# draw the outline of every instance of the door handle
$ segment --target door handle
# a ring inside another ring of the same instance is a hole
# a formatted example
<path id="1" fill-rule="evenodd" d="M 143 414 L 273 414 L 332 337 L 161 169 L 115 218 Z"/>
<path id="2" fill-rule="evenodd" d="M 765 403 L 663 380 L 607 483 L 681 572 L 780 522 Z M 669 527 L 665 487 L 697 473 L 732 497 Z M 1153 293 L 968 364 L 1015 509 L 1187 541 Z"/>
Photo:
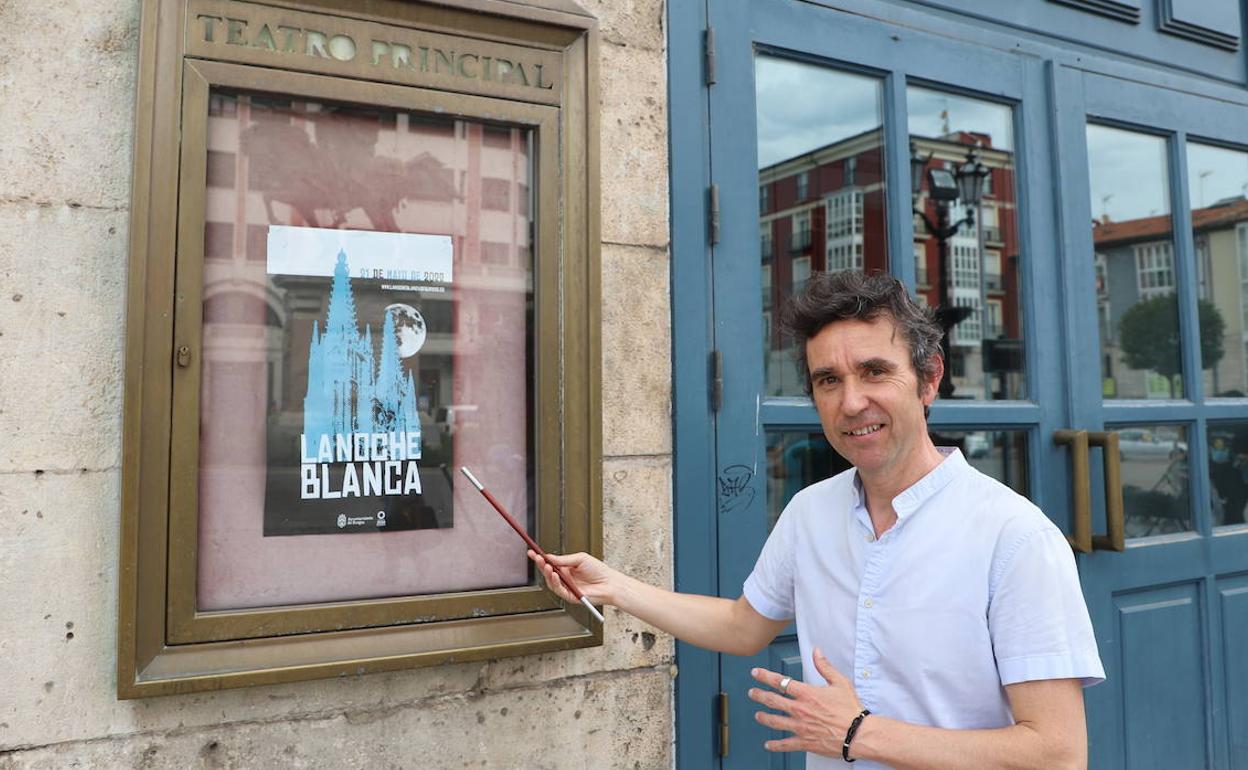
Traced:
<path id="1" fill-rule="evenodd" d="M 1125 526 L 1121 479 L 1121 460 L 1118 435 L 1113 431 L 1091 431 L 1059 430 L 1054 432 L 1054 442 L 1059 445 L 1070 446 L 1074 473 L 1074 510 L 1073 533 L 1066 538 L 1077 552 L 1090 553 L 1097 550 L 1125 551 Z M 1090 447 L 1100 447 L 1103 455 L 1107 530 L 1103 536 L 1092 532 L 1091 479 L 1089 456 Z"/>

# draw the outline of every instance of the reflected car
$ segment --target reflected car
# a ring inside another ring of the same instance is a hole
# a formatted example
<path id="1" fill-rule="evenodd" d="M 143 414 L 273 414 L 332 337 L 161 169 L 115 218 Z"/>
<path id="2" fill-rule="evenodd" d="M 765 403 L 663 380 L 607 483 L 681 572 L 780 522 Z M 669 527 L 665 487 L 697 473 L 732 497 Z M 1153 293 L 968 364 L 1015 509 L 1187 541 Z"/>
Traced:
<path id="1" fill-rule="evenodd" d="M 1187 443 L 1171 438 L 1163 437 L 1152 431 L 1141 429 L 1123 429 L 1117 431 L 1119 439 L 1119 451 L 1121 459 L 1171 459 L 1187 452 Z"/>
<path id="2" fill-rule="evenodd" d="M 963 451 L 965 456 L 969 458 L 981 458 L 987 456 L 992 448 L 990 436 L 984 433 L 967 433 L 963 439 Z"/>

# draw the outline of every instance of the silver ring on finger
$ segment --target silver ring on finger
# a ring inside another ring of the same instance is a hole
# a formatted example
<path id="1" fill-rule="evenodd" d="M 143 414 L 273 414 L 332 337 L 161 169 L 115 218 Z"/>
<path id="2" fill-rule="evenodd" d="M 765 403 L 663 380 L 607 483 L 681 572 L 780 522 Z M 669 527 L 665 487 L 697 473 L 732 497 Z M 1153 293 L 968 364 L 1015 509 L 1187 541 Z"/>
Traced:
<path id="1" fill-rule="evenodd" d="M 781 693 L 787 696 L 789 687 L 792 682 L 791 677 L 785 676 L 780 681 L 778 687 Z"/>

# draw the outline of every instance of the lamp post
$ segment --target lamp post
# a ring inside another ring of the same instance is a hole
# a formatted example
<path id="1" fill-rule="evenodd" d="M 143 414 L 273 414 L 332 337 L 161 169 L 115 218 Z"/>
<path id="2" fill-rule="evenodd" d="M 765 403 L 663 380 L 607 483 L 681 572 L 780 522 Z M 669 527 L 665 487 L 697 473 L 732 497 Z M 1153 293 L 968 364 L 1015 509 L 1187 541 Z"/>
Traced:
<path id="1" fill-rule="evenodd" d="M 980 161 L 975 149 L 970 149 L 964 162 L 957 166 L 956 173 L 946 168 L 929 165 L 933 154 L 923 157 L 912 141 L 910 159 L 913 207 L 913 212 L 918 215 L 929 233 L 937 239 L 938 246 L 939 276 L 938 280 L 939 304 L 935 317 L 943 332 L 942 347 L 945 365 L 938 393 L 943 398 L 951 398 L 955 390 L 951 377 L 950 352 L 950 331 L 973 312 L 973 308 L 953 306 L 950 301 L 949 239 L 964 225 L 973 226 L 975 222 L 974 210 L 982 200 L 985 177 L 991 172 Z M 918 202 L 925 175 L 927 179 L 929 195 L 936 204 L 937 220 L 934 224 Z M 951 222 L 953 205 L 959 201 L 967 206 L 966 214 L 956 222 Z"/>

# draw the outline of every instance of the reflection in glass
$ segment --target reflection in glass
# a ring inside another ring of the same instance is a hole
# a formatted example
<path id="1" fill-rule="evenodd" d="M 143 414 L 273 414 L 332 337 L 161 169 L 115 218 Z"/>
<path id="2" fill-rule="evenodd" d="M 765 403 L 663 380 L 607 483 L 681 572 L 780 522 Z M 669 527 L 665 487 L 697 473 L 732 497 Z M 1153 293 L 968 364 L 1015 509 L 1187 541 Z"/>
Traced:
<path id="1" fill-rule="evenodd" d="M 822 432 L 792 430 L 788 431 L 767 431 L 768 474 L 767 481 L 768 532 L 773 528 L 784 508 L 799 490 L 850 468 L 850 464 L 832 448 Z M 972 466 L 1026 496 L 1029 492 L 1027 473 L 1026 436 L 1024 431 L 969 431 L 943 430 L 930 436 L 938 447 L 950 446 L 959 448 Z"/>
<path id="2" fill-rule="evenodd" d="M 1248 501 L 1248 421 L 1226 421 L 1208 423 L 1209 461 L 1213 519 L 1214 526 L 1241 524 L 1245 523 L 1245 508 Z"/>
<path id="3" fill-rule="evenodd" d="M 1100 362 L 1104 399 L 1130 398 L 1168 399 L 1182 398 L 1181 359 L 1174 262 L 1165 139 L 1158 137 L 1089 123 L 1087 129 L 1097 307 L 1101 349 Z"/>
<path id="4" fill-rule="evenodd" d="M 961 450 L 968 463 L 986 475 L 999 481 L 1025 497 L 1029 495 L 1027 466 L 1026 431 L 962 431 L 942 429 L 930 435 L 937 446 L 955 446 Z"/>
<path id="5" fill-rule="evenodd" d="M 1126 537 L 1139 537 L 1185 531 L 1194 529 L 1189 502 L 1189 462 L 1186 427 L 1174 425 L 1134 425 L 1115 428 L 1119 438 Z"/>
<path id="6" fill-rule="evenodd" d="M 1244 330 L 1248 327 L 1248 190 L 1248 153 L 1189 142 L 1187 148 L 1189 191 L 1195 249 L 1198 290 L 1198 317 L 1204 388 L 1206 397 L 1242 397 L 1248 394 L 1248 360 Z"/>
<path id="7" fill-rule="evenodd" d="M 1015 175 L 1015 153 L 1011 107 L 912 86 L 907 88 L 908 128 L 911 142 L 915 219 L 915 255 L 918 294 L 927 305 L 937 307 L 937 318 L 947 331 L 947 376 L 941 387 L 941 398 L 994 399 L 1020 399 L 1026 397 L 1020 295 L 1021 242 L 1019 236 Z M 944 197 L 942 184 L 952 182 L 963 188 Z"/>
<path id="8" fill-rule="evenodd" d="M 530 571 L 507 529 L 449 469 L 469 464 L 520 520 L 532 520 L 532 254 L 529 238 L 533 157 L 528 130 L 268 94 L 213 91 L 209 101 L 202 357 L 198 607 L 213 610 L 527 585 Z M 354 439 L 382 437 L 357 450 Z"/>
<path id="9" fill-rule="evenodd" d="M 876 79 L 766 55 L 757 55 L 755 75 L 757 106 L 761 259 L 770 280 L 770 297 L 764 299 L 764 314 L 784 306 L 787 297 L 801 288 L 812 272 L 858 269 L 876 272 L 887 270 L 887 242 L 881 81 Z M 792 346 L 783 336 L 777 324 L 764 322 L 765 395 L 803 395 L 805 389 L 794 360 Z"/>

